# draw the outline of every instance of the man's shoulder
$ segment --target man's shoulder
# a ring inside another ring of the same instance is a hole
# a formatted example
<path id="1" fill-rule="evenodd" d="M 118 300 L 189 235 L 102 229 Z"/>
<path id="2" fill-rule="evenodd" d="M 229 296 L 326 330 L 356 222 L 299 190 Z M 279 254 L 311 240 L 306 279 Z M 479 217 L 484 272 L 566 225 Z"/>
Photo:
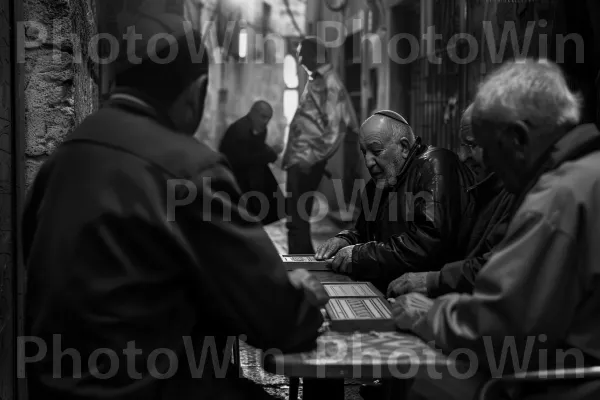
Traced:
<path id="1" fill-rule="evenodd" d="M 528 192 L 527 197 L 532 205 L 538 204 L 541 207 L 549 208 L 548 212 L 554 209 L 558 210 L 568 203 L 581 206 L 591 202 L 600 202 L 600 161 L 600 151 L 596 151 L 574 160 L 563 163 L 557 168 L 542 175 L 538 180 L 532 189 Z"/>
<path id="2" fill-rule="evenodd" d="M 600 222 L 592 210 L 600 201 L 600 173 L 600 151 L 563 164 L 557 168 L 542 175 L 525 196 L 513 220 L 525 220 L 532 218 L 538 218 L 546 221 L 549 226 L 575 236 L 581 222 L 592 223 Z"/>
<path id="3" fill-rule="evenodd" d="M 178 177 L 189 177 L 204 169 L 212 167 L 223 162 L 225 156 L 213 150 L 207 145 L 194 137 L 176 132 L 150 118 L 128 113 L 122 110 L 113 108 L 107 108 L 99 111 L 85 120 L 79 128 L 74 131 L 69 141 L 81 139 L 89 141 L 90 145 L 103 146 L 114 150 L 114 157 L 126 157 L 134 156 L 164 170 L 171 175 Z"/>
<path id="4" fill-rule="evenodd" d="M 437 173 L 443 172 L 452 167 L 459 165 L 460 161 L 456 153 L 450 150 L 444 148 L 432 146 L 427 146 L 423 152 L 417 157 L 417 164 L 422 168 L 426 168 L 431 169 L 432 172 Z"/>
<path id="5" fill-rule="evenodd" d="M 248 120 L 247 116 L 242 116 L 244 117 L 239 118 L 229 125 L 227 131 L 237 131 L 241 129 L 242 128 L 247 128 Z"/>
<path id="6" fill-rule="evenodd" d="M 323 86 L 327 88 L 328 91 L 332 91 L 341 92 L 343 87 L 343 84 L 340 78 L 334 70 L 333 69 L 323 76 Z"/>

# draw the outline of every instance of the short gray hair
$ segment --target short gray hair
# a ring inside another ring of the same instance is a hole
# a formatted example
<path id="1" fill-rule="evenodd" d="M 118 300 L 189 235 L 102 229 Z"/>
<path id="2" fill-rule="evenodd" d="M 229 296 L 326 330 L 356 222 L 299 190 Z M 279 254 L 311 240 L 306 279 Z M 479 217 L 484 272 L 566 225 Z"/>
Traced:
<path id="1" fill-rule="evenodd" d="M 406 137 L 409 141 L 411 145 L 415 142 L 415 136 L 413 131 L 410 126 L 390 118 L 386 118 L 388 124 L 388 128 L 394 141 L 398 141 L 401 139 Z"/>
<path id="2" fill-rule="evenodd" d="M 575 124 L 580 123 L 582 103 L 580 96 L 571 91 L 561 70 L 556 64 L 546 60 L 538 61 L 529 58 L 506 62 L 486 78 L 479 88 L 474 102 L 473 117 L 487 121 L 504 123 L 512 121 L 525 120 L 536 126 L 558 126 L 564 124 Z"/>

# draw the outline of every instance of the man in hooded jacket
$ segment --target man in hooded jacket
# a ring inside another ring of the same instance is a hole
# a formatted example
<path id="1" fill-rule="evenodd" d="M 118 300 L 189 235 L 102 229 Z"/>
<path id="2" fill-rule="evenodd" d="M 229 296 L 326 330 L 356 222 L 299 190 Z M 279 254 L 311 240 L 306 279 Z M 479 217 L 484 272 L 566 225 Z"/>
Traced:
<path id="1" fill-rule="evenodd" d="M 143 39 L 134 46 L 120 46 L 129 50 L 135 49 L 142 62 L 133 66 L 121 57 L 117 69 L 116 88 L 104 108 L 89 117 L 61 144 L 41 168 L 29 192 L 23 218 L 24 254 L 27 270 L 25 365 L 30 399 L 110 399 L 114 400 L 207 399 L 271 399 L 261 388 L 238 376 L 230 367 L 223 348 L 236 336 L 244 335 L 247 343 L 259 349 L 277 349 L 284 352 L 312 350 L 322 322 L 320 308 L 326 300 L 323 289 L 305 270 L 288 275 L 277 252 L 258 221 L 239 206 L 240 192 L 224 158 L 192 137 L 201 119 L 207 86 L 208 68 L 206 57 L 194 58 L 203 52 L 199 33 L 187 29 L 181 18 L 169 14 L 140 15 L 134 26 Z M 141 53 L 156 34 L 171 35 L 172 41 L 162 40 L 154 53 Z M 166 59 L 172 50 L 177 53 L 172 62 L 153 62 Z"/>

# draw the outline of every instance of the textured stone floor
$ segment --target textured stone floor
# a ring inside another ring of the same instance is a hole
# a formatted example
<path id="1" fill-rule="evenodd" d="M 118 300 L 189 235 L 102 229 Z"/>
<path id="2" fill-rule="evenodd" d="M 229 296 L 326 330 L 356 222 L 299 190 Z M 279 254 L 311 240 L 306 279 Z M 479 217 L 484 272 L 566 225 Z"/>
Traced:
<path id="1" fill-rule="evenodd" d="M 288 399 L 289 382 L 286 377 L 270 374 L 264 371 L 260 365 L 260 354 L 254 349 L 243 344 L 240 350 L 240 356 L 244 373 L 244 376 L 262 385 L 267 392 L 280 399 Z M 360 400 L 361 398 L 358 392 L 359 382 L 355 381 L 346 381 L 345 386 L 345 399 L 350 400 Z M 299 397 L 302 400 L 302 389 L 300 386 Z"/>
<path id="2" fill-rule="evenodd" d="M 279 376 L 267 373 L 260 367 L 260 353 L 255 349 L 245 345 L 242 343 L 240 354 L 244 375 L 249 378 L 260 384 L 270 393 L 276 397 L 282 399 L 288 399 L 289 382 L 287 378 L 283 376 Z M 317 249 L 319 245 L 346 227 L 328 219 L 321 219 L 312 221 L 312 235 L 314 248 Z M 287 254 L 287 233 L 284 220 L 278 222 L 264 227 L 280 254 Z M 358 400 L 362 398 L 358 395 L 359 382 L 353 381 L 346 381 L 346 385 L 345 398 L 349 400 Z M 283 191 L 285 175 L 280 170 L 273 168 L 274 174 L 280 183 Z M 319 209 L 324 205 L 317 202 L 314 207 L 313 215 L 320 215 Z M 300 387 L 299 399 L 302 398 L 302 388 Z"/>

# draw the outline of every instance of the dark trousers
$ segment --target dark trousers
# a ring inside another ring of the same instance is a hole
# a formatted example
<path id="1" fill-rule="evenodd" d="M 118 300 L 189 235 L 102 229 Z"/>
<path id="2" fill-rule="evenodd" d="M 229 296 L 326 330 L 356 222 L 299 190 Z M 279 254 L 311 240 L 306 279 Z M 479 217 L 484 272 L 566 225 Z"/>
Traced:
<path id="1" fill-rule="evenodd" d="M 318 188 L 321 180 L 325 171 L 326 161 L 322 161 L 305 170 L 303 170 L 297 166 L 293 166 L 287 170 L 287 179 L 286 190 L 289 195 L 287 203 L 287 211 L 288 219 L 287 223 L 288 235 L 288 254 L 314 254 L 315 251 L 313 247 L 311 238 L 310 219 L 314 202 L 314 194 L 302 196 L 307 193 L 315 192 Z"/>

